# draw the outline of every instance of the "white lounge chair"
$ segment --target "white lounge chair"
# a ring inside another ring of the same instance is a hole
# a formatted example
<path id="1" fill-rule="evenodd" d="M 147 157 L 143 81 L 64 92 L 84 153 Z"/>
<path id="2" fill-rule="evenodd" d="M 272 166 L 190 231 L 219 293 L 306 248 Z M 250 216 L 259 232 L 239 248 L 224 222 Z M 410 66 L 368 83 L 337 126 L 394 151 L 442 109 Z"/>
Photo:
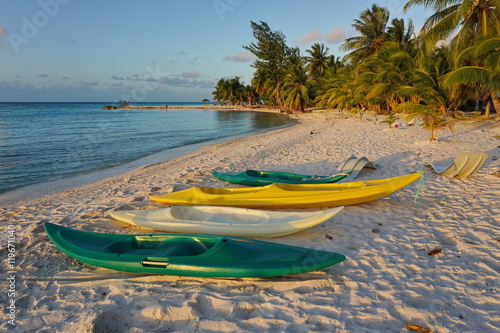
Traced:
<path id="1" fill-rule="evenodd" d="M 487 153 L 473 152 L 463 152 L 458 155 L 452 163 L 448 166 L 437 166 L 430 164 L 428 166 L 432 167 L 436 172 L 440 174 L 451 178 L 455 177 L 464 178 L 475 172 L 484 164 L 487 159 L 489 155 Z"/>
<path id="2" fill-rule="evenodd" d="M 352 156 L 346 160 L 339 165 L 336 170 L 336 174 L 343 173 L 349 173 L 349 176 L 347 178 L 355 179 L 364 167 L 370 167 L 368 168 L 378 169 L 373 162 L 369 161 L 366 157 L 358 158 L 356 156 Z"/>

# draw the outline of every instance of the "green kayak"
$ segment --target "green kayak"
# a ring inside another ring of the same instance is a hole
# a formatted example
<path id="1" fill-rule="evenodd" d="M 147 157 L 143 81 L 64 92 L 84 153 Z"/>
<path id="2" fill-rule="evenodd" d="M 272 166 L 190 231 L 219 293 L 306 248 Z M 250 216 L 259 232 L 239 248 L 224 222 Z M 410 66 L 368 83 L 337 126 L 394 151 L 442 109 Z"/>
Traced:
<path id="1" fill-rule="evenodd" d="M 251 186 L 263 186 L 275 183 L 302 184 L 314 184 L 331 183 L 339 181 L 343 179 L 349 175 L 349 173 L 342 173 L 330 176 L 316 176 L 274 171 L 267 171 L 248 170 L 241 172 L 213 172 L 212 175 L 221 180 L 236 184 Z"/>
<path id="2" fill-rule="evenodd" d="M 72 257 L 85 263 L 106 268 L 130 272 L 185 276 L 208 277 L 261 277 L 294 274 L 320 270 L 346 260 L 343 255 L 335 253 L 241 238 L 223 236 L 184 234 L 154 234 L 132 235 L 97 233 L 76 230 L 45 222 L 45 230 L 52 242 L 62 251 Z"/>

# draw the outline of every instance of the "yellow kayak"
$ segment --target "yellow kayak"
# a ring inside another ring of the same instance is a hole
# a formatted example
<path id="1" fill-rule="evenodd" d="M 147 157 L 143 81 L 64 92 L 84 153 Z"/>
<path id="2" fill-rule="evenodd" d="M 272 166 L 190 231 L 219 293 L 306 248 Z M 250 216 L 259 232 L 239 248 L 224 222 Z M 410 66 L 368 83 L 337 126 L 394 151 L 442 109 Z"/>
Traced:
<path id="1" fill-rule="evenodd" d="M 191 206 L 195 205 L 226 206 L 249 208 L 279 208 L 283 209 L 296 208 L 313 208 L 352 205 L 370 201 L 384 197 L 406 186 L 420 178 L 419 172 L 406 175 L 385 179 L 328 184 L 313 184 L 301 185 L 277 183 L 261 187 L 239 188 L 194 187 L 184 190 L 156 196 L 150 196 L 152 200 L 172 205 Z"/>

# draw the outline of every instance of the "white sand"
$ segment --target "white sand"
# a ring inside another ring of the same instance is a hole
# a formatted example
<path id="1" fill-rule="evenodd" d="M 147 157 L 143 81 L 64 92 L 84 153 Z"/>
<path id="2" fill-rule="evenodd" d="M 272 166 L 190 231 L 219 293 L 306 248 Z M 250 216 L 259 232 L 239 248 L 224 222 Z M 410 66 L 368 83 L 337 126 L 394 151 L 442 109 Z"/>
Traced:
<path id="1" fill-rule="evenodd" d="M 373 115 L 366 115 L 362 121 L 333 112 L 300 115 L 300 125 L 205 147 L 191 154 L 169 161 L 146 166 L 128 173 L 57 194 L 6 206 L 0 209 L 2 224 L 2 272 L 7 271 L 7 238 L 9 225 L 15 225 L 16 273 L 2 273 L 0 304 L 5 307 L 15 300 L 15 332 L 284 332 L 407 332 L 406 323 L 421 325 L 435 332 L 498 332 L 500 328 L 500 160 L 500 123 L 491 120 L 459 122 L 456 133 L 446 131 L 438 133 L 439 142 L 427 142 L 428 132 L 419 127 L 388 129 L 386 124 L 374 124 Z M 425 170 L 425 186 L 415 206 L 413 202 L 417 182 L 385 198 L 364 204 L 347 207 L 334 218 L 309 230 L 271 240 L 276 242 L 343 253 L 347 260 L 323 271 L 303 275 L 260 279 L 216 279 L 134 274 L 113 271 L 82 264 L 59 251 L 48 239 L 43 230 L 43 223 L 48 221 L 82 230 L 116 233 L 146 233 L 150 231 L 111 220 L 108 213 L 115 208 L 151 208 L 161 206 L 148 200 L 148 196 L 198 185 L 230 187 L 209 175 L 214 171 L 238 171 L 251 168 L 324 175 L 332 174 L 339 163 L 352 155 L 365 156 L 378 165 L 378 170 L 365 169 L 357 179 L 379 179 Z M 482 169 L 465 179 L 451 179 L 440 176 L 424 166 L 428 163 L 447 164 L 459 153 L 466 151 L 484 151 L 490 156 Z M 0 328 L 11 329 L 7 308 L 3 307 Z M 9 284 L 4 281 L 15 274 L 15 296 L 9 296 Z M 443 249 L 439 255 L 429 256 L 427 252 L 437 248 Z"/>

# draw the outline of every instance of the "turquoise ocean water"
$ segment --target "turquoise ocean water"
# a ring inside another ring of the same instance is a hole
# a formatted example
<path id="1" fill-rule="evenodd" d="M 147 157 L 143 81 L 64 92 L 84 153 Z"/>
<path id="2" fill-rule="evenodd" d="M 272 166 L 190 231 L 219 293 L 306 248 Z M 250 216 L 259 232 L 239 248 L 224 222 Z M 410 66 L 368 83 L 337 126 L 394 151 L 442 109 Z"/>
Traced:
<path id="1" fill-rule="evenodd" d="M 0 194 L 28 186 L 114 167 L 163 151 L 235 135 L 254 132 L 291 123 L 290 119 L 275 113 L 218 111 L 212 110 L 102 110 L 106 103 L 0 103 Z M 136 103 L 133 105 L 194 105 L 203 103 Z"/>

